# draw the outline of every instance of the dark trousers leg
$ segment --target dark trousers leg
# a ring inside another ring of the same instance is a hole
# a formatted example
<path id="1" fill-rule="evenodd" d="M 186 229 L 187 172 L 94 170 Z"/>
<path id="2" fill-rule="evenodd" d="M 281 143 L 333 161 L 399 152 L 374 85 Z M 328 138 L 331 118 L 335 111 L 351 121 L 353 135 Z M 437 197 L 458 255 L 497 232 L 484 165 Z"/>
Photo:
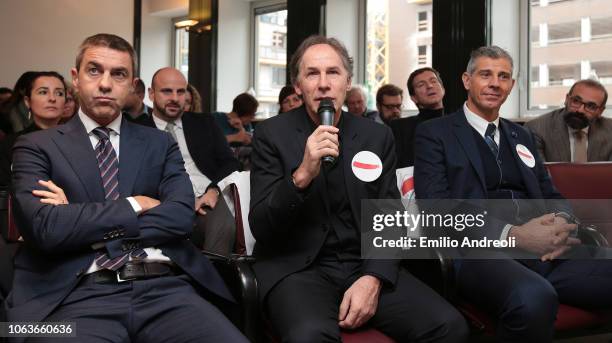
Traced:
<path id="1" fill-rule="evenodd" d="M 498 340 L 504 342 L 548 342 L 552 341 L 555 319 L 558 307 L 557 293 L 548 280 L 515 260 L 506 259 L 504 260 L 461 260 L 457 273 L 457 284 L 459 295 L 480 307 L 485 309 L 498 319 L 498 326 L 497 330 Z"/>
<path id="2" fill-rule="evenodd" d="M 184 275 L 105 285 L 91 282 L 77 286 L 60 307 L 44 320 L 48 322 L 76 322 L 77 338 L 53 339 L 35 339 L 31 342 L 145 342 L 149 343 L 162 342 L 207 342 L 248 343 L 247 339 L 218 310 L 198 294 L 191 284 L 188 276 Z"/>
<path id="3" fill-rule="evenodd" d="M 274 330 L 280 337 L 282 342 L 302 342 L 306 343 L 319 342 L 340 342 L 340 330 L 338 324 L 338 310 L 342 294 L 335 284 L 322 273 L 312 267 L 307 270 L 290 275 L 278 283 L 267 295 L 265 306 L 267 310 L 268 318 L 272 325 Z"/>
<path id="4" fill-rule="evenodd" d="M 235 223 L 227 204 L 222 196 L 221 195 L 214 210 L 208 210 L 206 215 L 197 214 L 192 240 L 200 248 L 206 251 L 228 256 L 232 253 L 235 240 L 235 234 L 236 228 Z"/>
<path id="5" fill-rule="evenodd" d="M 376 328 L 393 338 L 398 342 L 463 342 L 467 340 L 468 332 L 468 326 L 462 315 L 450 304 L 434 291 L 410 274 L 404 271 L 400 271 L 395 289 L 383 289 L 380 295 L 376 315 L 369 320 L 368 325 Z"/>
<path id="6" fill-rule="evenodd" d="M 188 276 L 183 275 L 178 277 L 169 277 L 153 279 L 134 283 L 133 318 L 132 317 L 135 334 L 134 342 L 192 342 L 247 343 L 248 341 L 236 327 L 216 308 L 198 294 L 193 287 Z"/>
<path id="7" fill-rule="evenodd" d="M 553 261 L 554 267 L 550 273 L 546 276 L 558 293 L 560 303 L 591 309 L 612 309 L 612 260 L 560 260 L 558 261 Z"/>

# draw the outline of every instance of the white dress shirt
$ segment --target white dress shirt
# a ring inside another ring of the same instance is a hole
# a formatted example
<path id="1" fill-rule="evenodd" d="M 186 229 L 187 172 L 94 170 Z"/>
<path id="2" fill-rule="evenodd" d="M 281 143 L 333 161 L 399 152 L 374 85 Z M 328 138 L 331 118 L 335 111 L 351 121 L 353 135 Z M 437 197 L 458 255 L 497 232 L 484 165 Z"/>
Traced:
<path id="1" fill-rule="evenodd" d="M 182 119 L 180 117 L 174 121 L 173 133 L 175 134 L 180 151 L 185 164 L 185 168 L 192 184 L 193 190 L 196 198 L 201 196 L 205 193 L 207 188 L 210 184 L 211 180 L 199 170 L 189 152 L 186 141 L 183 128 Z M 153 119 L 156 126 L 159 130 L 166 131 L 167 124 L 169 123 L 153 114 Z"/>
<path id="2" fill-rule="evenodd" d="M 120 114 L 117 118 L 107 125 L 106 127 L 110 129 L 109 135 L 109 139 L 114 149 L 117 156 L 117 160 L 119 161 L 120 155 L 120 134 L 122 115 Z M 101 126 L 98 123 L 83 113 L 81 109 L 79 109 L 78 115 L 84 126 L 89 137 L 94 150 L 99 141 L 98 136 L 93 133 L 94 129 Z M 160 249 L 150 247 L 142 249 L 148 254 L 144 261 L 171 261 L 168 257 L 164 255 Z M 137 215 L 142 211 L 141 207 L 133 197 L 126 197 Z M 86 274 L 92 273 L 100 270 L 94 260 L 86 272 Z"/>

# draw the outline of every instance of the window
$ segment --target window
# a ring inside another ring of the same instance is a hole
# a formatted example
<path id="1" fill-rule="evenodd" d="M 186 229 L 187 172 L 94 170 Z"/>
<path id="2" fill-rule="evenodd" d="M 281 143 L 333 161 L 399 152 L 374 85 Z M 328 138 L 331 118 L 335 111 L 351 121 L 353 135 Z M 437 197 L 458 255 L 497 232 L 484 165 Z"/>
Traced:
<path id="1" fill-rule="evenodd" d="M 176 28 L 173 24 L 174 30 L 174 34 L 173 41 L 174 43 L 173 66 L 182 72 L 186 79 L 188 79 L 188 66 L 189 44 L 189 32 L 184 28 Z M 173 23 L 186 19 L 184 18 L 173 18 Z"/>
<path id="2" fill-rule="evenodd" d="M 376 92 L 381 85 L 391 83 L 405 90 L 406 82 L 410 73 L 414 70 L 425 65 L 430 65 L 431 61 L 428 51 L 431 51 L 432 37 L 431 29 L 432 15 L 432 0 L 407 1 L 403 0 L 368 0 L 366 6 L 366 13 L 365 46 L 366 47 L 364 84 L 368 92 L 368 102 L 370 109 L 374 106 Z M 404 108 L 411 110 L 416 110 L 416 106 L 411 102 L 408 96 L 404 95 Z"/>
<path id="3" fill-rule="evenodd" d="M 427 64 L 427 46 L 425 45 L 422 45 L 418 46 L 418 63 L 419 65 L 423 65 Z"/>
<path id="4" fill-rule="evenodd" d="M 427 19 L 427 12 L 425 11 L 423 11 L 418 13 L 418 24 L 417 22 L 419 32 L 428 31 L 429 23 Z"/>
<path id="5" fill-rule="evenodd" d="M 278 95 L 281 89 L 286 83 L 286 57 L 287 13 L 286 4 L 278 4 L 267 6 L 254 8 L 254 30 L 255 34 L 254 41 L 255 52 L 254 50 L 253 80 L 255 95 L 259 103 L 258 114 L 258 118 L 266 118 L 275 114 L 278 112 Z"/>
<path id="6" fill-rule="evenodd" d="M 590 0 L 587 5 L 582 0 L 531 0 L 522 13 L 528 20 L 529 31 L 522 48 L 529 50 L 524 55 L 528 72 L 525 91 L 521 92 L 522 101 L 521 110 L 533 115 L 545 112 L 563 106 L 565 96 L 573 84 L 580 79 L 591 78 L 597 79 L 607 88 L 608 92 L 612 92 L 612 56 L 609 52 L 612 48 L 612 11 L 607 0 Z"/>

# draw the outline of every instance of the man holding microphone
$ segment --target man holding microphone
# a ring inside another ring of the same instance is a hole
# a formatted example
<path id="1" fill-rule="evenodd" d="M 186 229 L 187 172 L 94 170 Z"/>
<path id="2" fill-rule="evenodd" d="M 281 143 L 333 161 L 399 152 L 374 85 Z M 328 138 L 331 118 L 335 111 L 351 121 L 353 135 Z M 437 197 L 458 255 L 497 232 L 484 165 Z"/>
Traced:
<path id="1" fill-rule="evenodd" d="M 341 111 L 352 76 L 352 61 L 343 45 L 338 40 L 312 35 L 302 43 L 295 53 L 290 64 L 291 81 L 306 105 L 258 124 L 253 141 L 251 183 L 250 226 L 257 241 L 254 253 L 257 259 L 254 266 L 260 289 L 261 300 L 271 323 L 283 342 L 340 342 L 340 329 L 355 329 L 367 324 L 378 329 L 397 341 L 415 341 L 458 342 L 466 339 L 467 327 L 461 315 L 432 290 L 405 271 L 399 270 L 399 261 L 361 259 L 361 199 L 400 199 L 395 183 L 395 151 L 390 128 L 362 118 L 357 118 Z M 329 114 L 330 109 L 334 113 L 328 125 L 322 125 L 321 114 Z"/>

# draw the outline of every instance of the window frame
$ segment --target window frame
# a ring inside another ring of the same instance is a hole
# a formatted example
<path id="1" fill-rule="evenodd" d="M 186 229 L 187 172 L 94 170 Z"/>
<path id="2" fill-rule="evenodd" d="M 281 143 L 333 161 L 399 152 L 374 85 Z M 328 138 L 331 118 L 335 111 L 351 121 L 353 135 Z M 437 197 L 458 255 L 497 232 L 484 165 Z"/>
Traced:
<path id="1" fill-rule="evenodd" d="M 287 0 L 265 0 L 263 1 L 254 1 L 251 3 L 250 16 L 250 26 L 251 30 L 250 41 L 250 45 L 249 64 L 250 68 L 249 83 L 249 91 L 253 90 L 258 97 L 260 95 L 257 93 L 258 73 L 257 63 L 259 56 L 259 51 L 257 43 L 259 32 L 256 17 L 262 14 L 283 10 L 287 10 Z M 287 37 L 285 37 L 285 46 L 287 43 Z"/>
<path id="2" fill-rule="evenodd" d="M 188 17 L 186 16 L 181 16 L 179 17 L 174 17 L 171 19 L 172 31 L 172 37 L 171 41 L 172 51 L 171 56 L 172 66 L 180 71 L 180 66 L 176 64 L 176 63 L 178 48 L 177 43 L 178 45 L 177 38 L 177 30 L 181 30 L 185 28 L 178 28 L 174 25 L 178 22 L 183 21 L 188 19 Z M 188 75 L 185 75 L 185 77 L 188 82 Z"/>

